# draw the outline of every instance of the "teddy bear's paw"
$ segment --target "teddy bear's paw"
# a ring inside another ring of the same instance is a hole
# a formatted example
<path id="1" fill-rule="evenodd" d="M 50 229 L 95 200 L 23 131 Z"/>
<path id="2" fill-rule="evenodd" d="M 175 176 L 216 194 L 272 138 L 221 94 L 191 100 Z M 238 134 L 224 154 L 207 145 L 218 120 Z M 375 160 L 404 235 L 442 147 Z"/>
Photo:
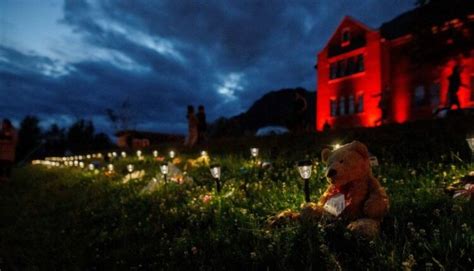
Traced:
<path id="1" fill-rule="evenodd" d="M 277 228 L 295 221 L 298 221 L 300 217 L 300 213 L 293 211 L 288 209 L 288 210 L 283 211 L 276 215 L 277 216 L 270 217 L 267 221 L 267 225 L 272 228 Z"/>
<path id="2" fill-rule="evenodd" d="M 322 207 L 318 205 L 315 203 L 305 203 L 301 208 L 301 220 L 303 221 L 312 222 L 319 221 L 327 216 L 327 214 Z"/>
<path id="3" fill-rule="evenodd" d="M 364 218 L 363 219 L 359 219 L 350 223 L 347 227 L 350 231 L 352 231 L 355 235 L 368 239 L 374 239 L 378 237 L 379 236 L 380 228 L 380 222 L 372 219 Z"/>

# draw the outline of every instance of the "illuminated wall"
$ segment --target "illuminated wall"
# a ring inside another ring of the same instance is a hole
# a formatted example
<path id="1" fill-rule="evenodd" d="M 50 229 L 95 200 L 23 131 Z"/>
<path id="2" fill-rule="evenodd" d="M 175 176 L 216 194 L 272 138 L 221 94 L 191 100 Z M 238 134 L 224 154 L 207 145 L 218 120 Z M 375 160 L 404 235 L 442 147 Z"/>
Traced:
<path id="1" fill-rule="evenodd" d="M 350 17 L 345 17 L 327 44 L 318 55 L 316 111 L 316 129 L 322 131 L 326 122 L 333 128 L 362 126 L 371 127 L 381 124 L 380 120 L 382 113 L 378 105 L 381 99 L 381 91 L 385 91 L 387 114 L 386 122 L 393 123 L 401 123 L 411 120 L 431 118 L 436 108 L 444 108 L 447 103 L 448 78 L 455 63 L 455 59 L 436 67 L 425 65 L 414 65 L 408 55 L 407 50 L 410 45 L 411 39 L 410 35 L 403 36 L 392 40 L 386 40 L 380 36 L 379 31 L 371 29 Z M 463 84 L 458 94 L 460 102 L 462 108 L 474 107 L 474 93 L 472 89 L 474 80 L 474 49 L 471 55 L 456 59 L 463 68 L 461 76 Z M 342 76 L 334 76 L 334 65 L 359 55 L 364 55 L 364 71 Z M 340 103 L 341 98 L 346 99 L 352 95 L 356 97 L 363 94 L 363 111 L 350 114 L 335 114 L 331 114 L 331 105 L 342 105 L 336 108 L 344 107 L 344 102 Z M 353 44 L 344 40 L 344 31 L 349 31 L 359 43 Z"/>

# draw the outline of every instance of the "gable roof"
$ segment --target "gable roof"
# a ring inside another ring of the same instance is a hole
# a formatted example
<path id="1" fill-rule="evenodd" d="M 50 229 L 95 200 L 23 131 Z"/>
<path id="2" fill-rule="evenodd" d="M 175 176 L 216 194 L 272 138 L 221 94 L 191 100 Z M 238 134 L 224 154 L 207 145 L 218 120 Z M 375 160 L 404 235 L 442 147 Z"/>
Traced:
<path id="1" fill-rule="evenodd" d="M 380 27 L 381 36 L 387 39 L 394 39 L 412 33 L 415 29 L 421 25 L 428 25 L 426 26 L 438 25 L 447 21 L 472 14 L 474 14 L 474 1 L 470 0 L 431 0 L 429 4 L 416 8 L 401 14 L 390 21 L 383 23 Z"/>
<path id="2" fill-rule="evenodd" d="M 356 25 L 367 31 L 378 31 L 376 30 L 371 28 L 365 24 L 358 20 L 352 17 L 353 16 L 345 15 L 338 25 L 336 29 L 328 40 L 324 47 L 325 49 L 335 37 L 336 33 L 338 33 L 339 30 L 343 24 L 347 21 L 351 22 L 351 23 Z"/>

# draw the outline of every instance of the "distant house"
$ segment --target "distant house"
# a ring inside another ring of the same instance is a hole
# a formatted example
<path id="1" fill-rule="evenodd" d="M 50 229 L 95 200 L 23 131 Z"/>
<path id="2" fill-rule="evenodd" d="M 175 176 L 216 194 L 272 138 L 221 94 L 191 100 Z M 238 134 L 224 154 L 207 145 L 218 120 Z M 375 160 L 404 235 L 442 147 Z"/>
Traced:
<path id="1" fill-rule="evenodd" d="M 456 64 L 462 67 L 461 77 L 462 85 L 459 90 L 458 95 L 461 108 L 474 108 L 474 49 L 471 43 L 454 44 L 453 37 L 471 39 L 474 35 L 474 0 L 453 0 L 451 1 L 432 1 L 433 3 L 407 12 L 384 24 L 378 29 L 373 29 L 351 17 L 346 16 L 317 57 L 317 66 L 316 129 L 321 130 L 328 125 L 333 128 L 361 126 L 366 127 L 376 126 L 383 123 L 401 123 L 416 119 L 431 118 L 436 109 L 448 106 L 448 79 Z M 432 62 L 417 59 L 413 52 L 422 44 L 431 48 L 429 42 L 420 42 L 420 36 L 412 35 L 416 31 L 423 31 L 428 34 L 424 41 L 434 39 L 443 41 L 440 48 L 447 60 L 442 63 L 433 64 Z M 462 54 L 457 51 L 460 46 L 470 46 Z M 417 22 L 423 22 L 427 27 L 421 30 Z M 382 119 L 382 107 L 386 113 Z"/>
<path id="2" fill-rule="evenodd" d="M 123 148 L 134 148 L 132 149 L 144 148 L 165 143 L 180 143 L 184 142 L 184 136 L 180 135 L 168 134 L 142 131 L 130 130 L 125 131 L 120 131 L 115 134 L 117 138 L 117 143 L 118 147 Z"/>

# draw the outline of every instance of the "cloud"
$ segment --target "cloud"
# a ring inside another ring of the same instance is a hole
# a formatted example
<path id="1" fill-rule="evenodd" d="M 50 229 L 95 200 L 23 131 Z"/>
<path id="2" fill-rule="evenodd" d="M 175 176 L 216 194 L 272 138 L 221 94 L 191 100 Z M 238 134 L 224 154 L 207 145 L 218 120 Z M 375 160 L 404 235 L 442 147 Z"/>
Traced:
<path id="1" fill-rule="evenodd" d="M 239 113 L 266 92 L 281 88 L 302 86 L 310 90 L 315 90 L 315 70 L 316 54 L 326 42 L 344 15 L 349 14 L 374 27 L 411 7 L 413 3 L 397 0 L 385 1 L 258 1 L 160 1 L 137 0 L 133 1 L 64 1 L 61 18 L 57 23 L 71 32 L 73 36 L 52 45 L 49 52 L 54 54 L 22 50 L 4 46 L 0 47 L 0 93 L 4 99 L 0 99 L 2 113 L 17 119 L 30 112 L 63 123 L 78 118 L 91 118 L 97 121 L 103 130 L 110 129 L 104 114 L 106 108 L 116 107 L 126 100 L 131 103 L 137 128 L 185 133 L 186 127 L 185 111 L 188 104 L 205 104 L 210 120 Z"/>

